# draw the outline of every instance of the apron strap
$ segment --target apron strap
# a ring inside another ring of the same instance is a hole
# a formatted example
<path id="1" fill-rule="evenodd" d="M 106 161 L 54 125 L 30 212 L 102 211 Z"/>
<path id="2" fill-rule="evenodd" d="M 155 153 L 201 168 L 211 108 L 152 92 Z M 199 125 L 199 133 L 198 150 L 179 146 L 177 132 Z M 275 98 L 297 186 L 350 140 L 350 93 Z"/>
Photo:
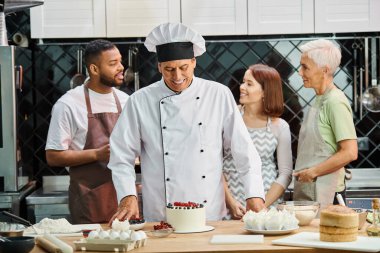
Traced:
<path id="1" fill-rule="evenodd" d="M 89 96 L 89 91 L 87 86 L 85 83 L 84 87 L 84 91 L 86 103 L 87 111 L 89 117 L 92 117 L 92 110 L 90 101 Z"/>
<path id="2" fill-rule="evenodd" d="M 115 99 L 116 104 L 119 115 L 120 114 L 122 110 L 120 101 L 119 100 L 117 95 L 116 94 L 115 90 L 113 88 L 112 92 L 113 90 L 113 95 Z"/>
<path id="3" fill-rule="evenodd" d="M 89 91 L 87 85 L 84 85 L 85 101 L 86 99 L 87 114 L 88 112 L 89 117 L 92 117 L 92 109 L 89 97 Z M 120 114 L 122 111 L 120 100 L 119 101 L 117 94 L 116 96 L 116 92 L 112 88 L 113 95 L 115 99 L 116 104 L 118 113 Z"/>

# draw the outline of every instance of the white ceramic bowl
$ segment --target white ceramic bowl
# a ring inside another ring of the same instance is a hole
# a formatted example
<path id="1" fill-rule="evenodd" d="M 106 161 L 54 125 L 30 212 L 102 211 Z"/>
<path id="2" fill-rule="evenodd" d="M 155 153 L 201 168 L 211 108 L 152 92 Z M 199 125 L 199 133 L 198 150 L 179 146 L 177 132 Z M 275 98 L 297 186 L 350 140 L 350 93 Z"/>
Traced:
<path id="1" fill-rule="evenodd" d="M 311 222 L 317 215 L 320 205 L 318 202 L 308 201 L 287 201 L 281 203 L 277 205 L 277 209 L 280 210 L 286 210 L 290 212 L 290 213 L 294 213 L 299 222 L 300 227 L 301 226 L 305 226 L 310 224 Z"/>

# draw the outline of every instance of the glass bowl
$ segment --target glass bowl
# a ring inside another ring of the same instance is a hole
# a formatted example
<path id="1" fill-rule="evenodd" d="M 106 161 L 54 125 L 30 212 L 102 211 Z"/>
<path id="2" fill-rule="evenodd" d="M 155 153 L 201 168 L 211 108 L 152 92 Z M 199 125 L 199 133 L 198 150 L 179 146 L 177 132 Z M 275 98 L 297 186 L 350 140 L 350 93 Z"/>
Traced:
<path id="1" fill-rule="evenodd" d="M 166 228 L 168 229 L 152 230 L 147 232 L 147 235 L 150 237 L 161 238 L 166 237 L 173 233 L 174 229 L 170 228 Z"/>
<path id="2" fill-rule="evenodd" d="M 320 205 L 318 202 L 310 201 L 287 201 L 281 203 L 277 205 L 277 209 L 280 210 L 286 210 L 291 213 L 294 213 L 296 218 L 298 219 L 300 227 L 301 226 L 305 226 L 310 224 L 313 219 L 317 216 L 319 209 Z"/>
<path id="3" fill-rule="evenodd" d="M 365 224 L 368 213 L 369 212 L 365 209 L 359 208 L 352 208 L 354 211 L 358 213 L 359 219 L 359 224 L 358 228 L 361 229 L 363 226 Z"/>

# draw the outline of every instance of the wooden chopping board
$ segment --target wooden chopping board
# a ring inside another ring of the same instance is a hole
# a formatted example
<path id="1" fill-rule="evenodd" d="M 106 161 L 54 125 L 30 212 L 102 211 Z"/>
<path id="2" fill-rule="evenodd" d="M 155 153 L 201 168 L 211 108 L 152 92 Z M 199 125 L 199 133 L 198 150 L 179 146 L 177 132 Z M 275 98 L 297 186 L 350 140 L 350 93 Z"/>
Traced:
<path id="1" fill-rule="evenodd" d="M 272 241 L 272 244 L 276 245 L 297 246 L 304 247 L 321 248 L 328 249 L 345 250 L 365 252 L 376 252 L 380 251 L 380 238 L 372 237 L 368 237 L 358 236 L 356 241 L 352 242 L 324 242 L 319 240 L 319 233 L 311 232 L 303 232 L 296 234 L 283 238 Z"/>

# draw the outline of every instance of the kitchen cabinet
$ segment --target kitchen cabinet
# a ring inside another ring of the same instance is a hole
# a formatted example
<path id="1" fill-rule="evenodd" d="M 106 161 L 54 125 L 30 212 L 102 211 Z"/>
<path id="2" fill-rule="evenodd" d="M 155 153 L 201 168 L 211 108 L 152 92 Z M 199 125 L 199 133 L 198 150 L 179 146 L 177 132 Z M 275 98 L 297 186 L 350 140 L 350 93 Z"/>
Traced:
<path id="1" fill-rule="evenodd" d="M 31 9 L 31 38 L 79 38 L 124 37 L 145 37 L 153 28 L 159 24 L 167 22 L 180 22 L 180 1 L 176 0 L 67 0 L 63 1 L 59 0 L 45 0 L 44 6 L 36 7 Z"/>
<path id="2" fill-rule="evenodd" d="M 247 34 L 247 0 L 206 0 L 208 1 L 200 0 L 181 0 L 181 19 L 184 24 L 199 32 L 200 34 L 212 36 L 213 35 L 242 35 Z"/>
<path id="3" fill-rule="evenodd" d="M 146 37 L 153 28 L 162 23 L 170 22 L 175 23 L 180 22 L 180 0 L 107 0 L 106 13 L 107 37 Z"/>
<path id="4" fill-rule="evenodd" d="M 248 34 L 254 35 L 263 34 L 289 34 L 310 33 L 314 33 L 314 0 L 289 0 L 285 1 L 281 0 L 248 0 Z"/>
<path id="5" fill-rule="evenodd" d="M 106 37 L 106 33 L 105 12 L 106 0 L 67 0 L 63 1 L 59 0 L 45 0 L 43 5 L 37 7 L 31 8 L 30 12 L 31 22 L 31 38 L 87 38 Z"/>
<path id="6" fill-rule="evenodd" d="M 357 32 L 380 31 L 380 16 L 375 13 L 380 7 L 380 0 L 236 0 L 96 0 L 45 0 L 44 5 L 31 8 L 31 38 L 62 38 L 145 37 L 157 25 L 167 22 L 182 22 L 205 36 L 228 35 L 247 35 L 325 33 Z"/>
<path id="7" fill-rule="evenodd" d="M 327 33 L 350 32 L 359 32 L 380 31 L 380 16 L 378 13 L 380 9 L 380 0 L 315 0 L 315 33 Z"/>

